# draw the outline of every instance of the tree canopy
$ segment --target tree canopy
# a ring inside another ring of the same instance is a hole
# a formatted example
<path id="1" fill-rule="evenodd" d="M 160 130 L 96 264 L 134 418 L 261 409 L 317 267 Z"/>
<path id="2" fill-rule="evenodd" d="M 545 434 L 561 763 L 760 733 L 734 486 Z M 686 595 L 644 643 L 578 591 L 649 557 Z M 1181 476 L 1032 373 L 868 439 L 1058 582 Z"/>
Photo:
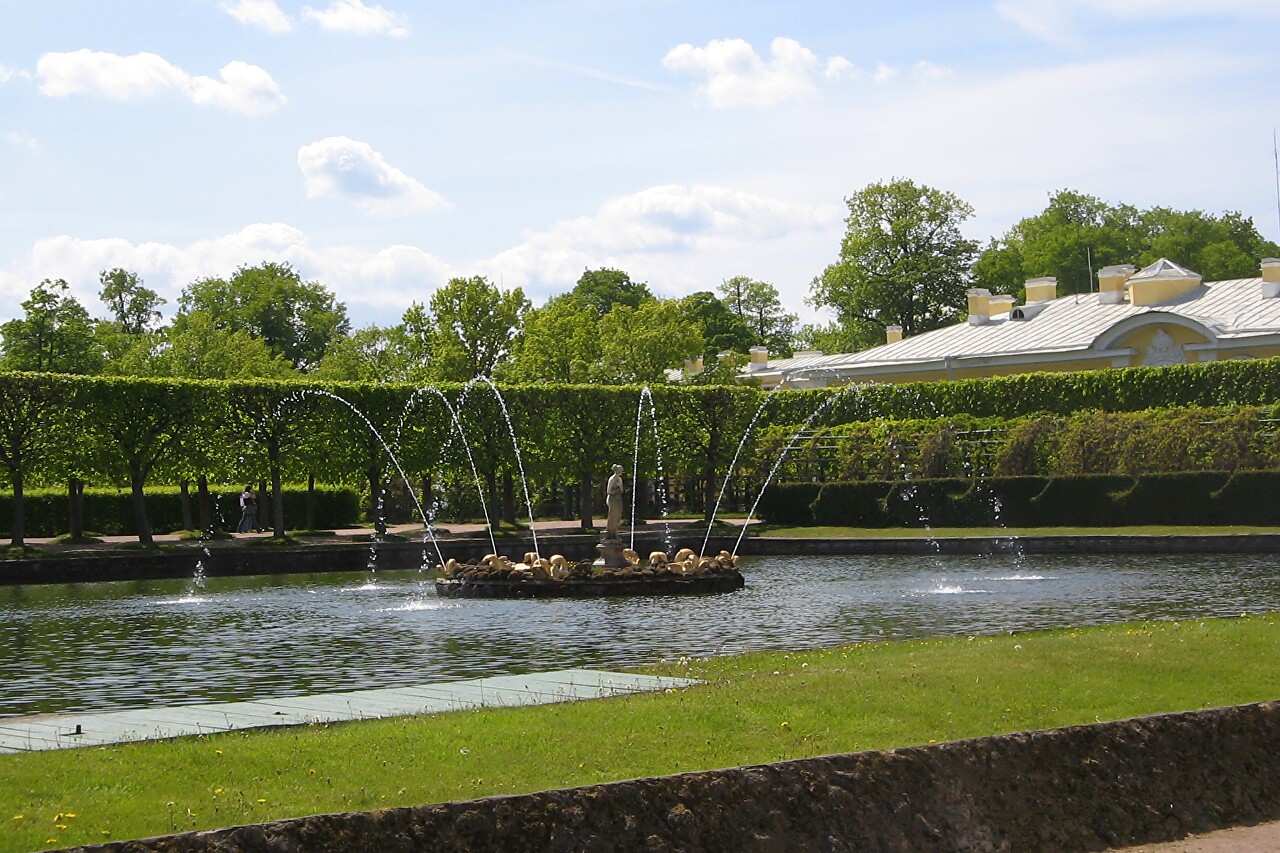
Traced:
<path id="1" fill-rule="evenodd" d="M 1056 276 L 1061 294 L 1088 292 L 1096 287 L 1095 272 L 1103 266 L 1128 263 L 1141 267 L 1165 257 L 1200 273 L 1208 281 L 1255 276 L 1260 258 L 1276 254 L 1280 247 L 1262 238 L 1250 219 L 1235 211 L 1217 216 L 1196 210 L 1181 211 L 1160 207 L 1143 210 L 1124 204 L 1114 204 L 1071 190 L 1062 190 L 1054 194 L 1043 212 L 1020 220 L 1003 237 L 992 239 L 974 264 L 975 283 L 994 292 L 1019 294 L 1027 278 Z"/>
<path id="2" fill-rule="evenodd" d="M 953 194 L 902 179 L 872 184 L 846 199 L 849 211 L 839 259 L 812 282 L 811 304 L 832 308 L 861 344 L 883 343 L 885 327 L 895 324 L 902 327 L 904 335 L 918 334 L 953 323 L 960 315 L 970 281 L 970 267 L 977 252 L 976 244 L 962 235 L 959 226 L 973 215 L 972 207 Z"/>
<path id="3" fill-rule="evenodd" d="M 180 310 L 173 327 L 180 332 L 195 314 L 205 314 L 216 327 L 230 332 L 243 331 L 263 341 L 272 352 L 281 356 L 298 370 L 308 371 L 318 364 L 331 342 L 347 334 L 350 327 L 345 306 L 336 300 L 333 294 L 317 282 L 304 282 L 298 272 L 286 263 L 267 262 L 256 266 L 241 266 L 230 279 L 206 278 L 194 282 L 184 290 L 179 300 Z"/>
<path id="4" fill-rule="evenodd" d="M 431 372 L 434 379 L 446 381 L 467 381 L 478 376 L 491 376 L 510 355 L 524 316 L 531 306 L 519 287 L 505 293 L 482 276 L 467 278 L 455 278 L 434 293 L 430 300 L 429 338 L 434 361 Z"/>
<path id="5" fill-rule="evenodd" d="M 608 268 L 584 271 L 573 289 L 569 292 L 569 296 L 580 305 L 592 309 L 598 317 L 603 317 L 616 305 L 621 304 L 633 308 L 639 308 L 640 304 L 653 298 L 646 284 L 632 281 L 629 274 L 625 271 Z"/>
<path id="6" fill-rule="evenodd" d="M 81 374 L 97 372 L 102 366 L 102 357 L 94 343 L 94 324 L 85 308 L 71 295 L 68 283 L 61 279 L 46 279 L 30 291 L 29 297 L 20 304 L 24 315 L 0 325 L 4 368 L 11 370 Z"/>

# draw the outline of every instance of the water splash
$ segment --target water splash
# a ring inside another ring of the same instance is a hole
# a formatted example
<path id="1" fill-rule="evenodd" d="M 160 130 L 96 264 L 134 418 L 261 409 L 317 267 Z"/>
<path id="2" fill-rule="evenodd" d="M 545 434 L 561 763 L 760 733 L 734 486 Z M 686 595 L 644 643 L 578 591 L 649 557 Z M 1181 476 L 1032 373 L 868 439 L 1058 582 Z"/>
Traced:
<path id="1" fill-rule="evenodd" d="M 534 514 L 524 467 L 516 435 L 505 400 L 495 383 L 488 376 L 479 376 L 467 382 L 468 386 L 478 383 L 488 385 L 498 402 L 511 438 L 514 454 L 520 474 L 522 488 L 529 516 L 529 529 L 531 534 L 533 552 L 540 557 L 540 553 L 534 521 Z"/>
<path id="2" fill-rule="evenodd" d="M 300 394 L 322 396 L 336 401 L 344 405 L 362 421 L 379 443 L 387 454 L 400 477 L 407 482 L 408 479 L 402 468 L 398 459 L 379 431 L 365 414 L 356 406 L 340 396 L 322 389 L 306 389 Z M 426 522 L 426 513 L 414 492 L 410 489 L 410 496 L 424 522 L 427 530 L 432 530 Z M 444 562 L 443 555 L 438 541 L 432 536 L 432 542 L 440 562 Z M 376 553 L 372 559 L 376 563 Z M 378 538 L 375 533 L 375 543 Z"/>
<path id="3" fill-rule="evenodd" d="M 445 407 L 451 417 L 452 427 L 440 452 L 440 458 L 448 451 L 456 434 L 460 439 L 473 477 L 491 545 L 491 553 L 498 552 L 488 509 L 488 504 L 470 446 L 466 439 L 460 416 L 469 386 L 465 387 L 459 399 L 459 403 L 456 408 L 441 390 L 433 386 L 425 386 L 413 392 L 406 404 L 397 427 L 396 445 L 398 449 L 404 423 L 408 413 L 419 397 L 425 394 L 434 394 Z M 440 501 L 433 501 L 432 512 L 428 515 L 424 513 L 424 521 L 428 536 L 435 540 L 433 523 Z"/>
<path id="4" fill-rule="evenodd" d="M 639 455 L 641 422 L 645 399 L 649 401 L 648 407 L 653 433 L 657 467 L 657 485 L 664 528 L 664 548 L 669 554 L 673 548 L 673 538 L 670 524 L 662 443 L 659 428 L 655 402 L 649 386 L 643 386 L 638 399 L 635 432 L 635 441 L 633 455 L 632 500 L 630 547 L 634 550 Z"/>
<path id="5" fill-rule="evenodd" d="M 817 416 L 834 403 L 853 390 L 862 395 L 862 386 L 854 385 L 849 385 L 830 397 L 814 410 L 798 429 L 793 434 L 772 467 L 753 503 L 734 546 L 732 552 L 735 556 L 750 525 L 752 519 L 765 492 L 788 455 L 799 440 L 800 436 L 808 429 Z M 704 540 L 704 551 L 707 544 Z"/>
<path id="6" fill-rule="evenodd" d="M 781 383 L 766 395 L 757 408 L 742 437 L 730 463 L 712 511 L 700 553 L 705 553 L 712 532 L 715 519 L 740 455 L 759 418 L 775 393 L 783 387 Z"/>

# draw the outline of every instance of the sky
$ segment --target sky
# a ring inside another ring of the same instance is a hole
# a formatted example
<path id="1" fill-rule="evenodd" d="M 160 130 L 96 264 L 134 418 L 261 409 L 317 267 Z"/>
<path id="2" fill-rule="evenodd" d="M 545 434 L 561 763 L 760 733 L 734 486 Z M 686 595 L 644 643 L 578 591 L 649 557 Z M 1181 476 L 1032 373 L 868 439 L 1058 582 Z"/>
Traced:
<path id="1" fill-rule="evenodd" d="M 344 301 L 354 326 L 391 324 L 454 276 L 482 275 L 505 289 L 520 287 L 535 304 L 570 289 L 585 269 L 620 268 L 664 298 L 710 289 L 736 274 L 770 282 L 805 323 L 831 319 L 806 303 L 813 278 L 838 257 L 848 196 L 871 183 L 905 178 L 954 193 L 976 210 L 963 232 L 983 243 L 1044 208 L 1051 192 L 1070 188 L 1115 203 L 1245 213 L 1269 239 L 1280 240 L 1273 130 L 1280 122 L 1280 3 L 1275 0 L 906 0 L 894 3 L 853 0 L 535 0 L 456 3 L 384 0 L 0 0 L 0 321 L 21 314 L 20 303 L 43 278 L 63 278 L 94 316 L 105 316 L 97 274 L 114 266 L 134 270 L 175 309 L 184 285 L 266 261 L 285 261 Z"/>

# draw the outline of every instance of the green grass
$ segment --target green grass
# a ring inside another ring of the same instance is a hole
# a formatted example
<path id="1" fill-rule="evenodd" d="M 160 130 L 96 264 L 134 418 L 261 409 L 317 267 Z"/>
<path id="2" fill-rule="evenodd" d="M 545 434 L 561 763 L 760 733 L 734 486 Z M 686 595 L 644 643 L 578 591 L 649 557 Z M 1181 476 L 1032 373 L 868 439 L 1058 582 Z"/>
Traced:
<path id="1" fill-rule="evenodd" d="M 828 538 L 933 538 L 1071 536 L 1176 535 L 1218 535 L 1273 534 L 1280 533 L 1280 528 L 1249 526 L 1177 526 L 1155 525 L 1116 527 L 953 527 L 909 528 L 905 527 L 867 528 L 832 526 L 789 526 L 760 524 L 752 528 L 749 535 L 761 537 Z"/>
<path id="2" fill-rule="evenodd" d="M 326 812 L 362 810 L 539 790 L 629 778 L 945 740 L 1278 698 L 1280 691 L 1280 613 L 1247 618 L 1146 623 L 963 639 L 862 644 L 802 653 L 777 653 L 671 663 L 650 670 L 705 679 L 706 685 L 676 692 L 552 706 L 461 712 L 434 716 L 237 733 L 170 741 L 0 757 L 0 850 L 29 850 Z"/>

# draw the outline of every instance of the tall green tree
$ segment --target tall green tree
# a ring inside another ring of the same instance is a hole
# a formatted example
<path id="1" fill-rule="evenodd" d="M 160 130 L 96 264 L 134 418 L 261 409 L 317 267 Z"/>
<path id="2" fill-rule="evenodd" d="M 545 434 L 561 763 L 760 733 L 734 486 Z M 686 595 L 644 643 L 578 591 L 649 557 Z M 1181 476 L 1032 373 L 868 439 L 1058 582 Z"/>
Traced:
<path id="1" fill-rule="evenodd" d="M 755 343 L 755 337 L 743 317 L 731 310 L 723 301 L 710 291 L 699 291 L 680 299 L 680 307 L 684 318 L 698 328 L 704 340 L 704 357 L 711 358 L 724 351 L 744 353 Z"/>
<path id="2" fill-rule="evenodd" d="M 378 383 L 423 383 L 429 379 L 428 364 L 430 359 L 421 353 L 417 339 L 410 334 L 405 322 L 389 327 L 371 325 L 357 330 L 332 342 L 313 374 L 317 379 L 325 380 Z"/>
<path id="3" fill-rule="evenodd" d="M 154 469 L 179 447 L 184 435 L 194 427 L 196 414 L 210 389 L 201 383 L 189 382 L 94 377 L 82 380 L 73 387 L 72 405 L 94 413 L 83 422 L 110 450 L 117 469 L 116 474 L 129 483 L 136 530 L 141 544 L 152 544 L 154 540 L 146 508 L 144 488 Z"/>
<path id="4" fill-rule="evenodd" d="M 220 325 L 210 313 L 202 311 L 185 315 L 182 322 L 158 332 L 129 336 L 133 343 L 105 364 L 104 373 L 129 376 L 167 377 L 189 379 L 235 379 L 286 378 L 298 375 L 291 363 L 275 352 L 261 339 L 242 329 L 230 329 Z"/>
<path id="5" fill-rule="evenodd" d="M 570 298 L 582 306 L 592 309 L 598 317 L 602 317 L 618 305 L 624 305 L 634 309 L 654 298 L 645 283 L 632 281 L 629 274 L 625 271 L 609 268 L 601 268 L 597 270 L 585 271 L 569 294 Z"/>
<path id="6" fill-rule="evenodd" d="M 634 309 L 626 305 L 616 305 L 600 321 L 598 326 L 601 349 L 600 380 L 615 384 L 659 383 L 665 381 L 665 370 L 681 366 L 684 359 L 691 358 L 703 352 L 704 342 L 697 327 L 685 319 L 678 303 L 671 300 L 651 300 Z"/>
<path id="7" fill-rule="evenodd" d="M 345 306 L 318 282 L 304 282 L 299 273 L 288 264 L 268 262 L 255 266 L 241 266 L 229 280 L 206 278 L 192 283 L 183 292 L 179 300 L 180 310 L 174 321 L 175 330 L 182 331 L 194 315 L 206 315 L 215 327 L 233 332 L 242 331 L 265 342 L 272 352 L 279 355 L 300 371 L 309 371 L 319 363 L 331 341 L 346 334 L 350 327 Z"/>
<path id="8" fill-rule="evenodd" d="M 66 416 L 75 414 L 68 404 L 70 378 L 43 376 L 26 373 L 0 373 L 0 458 L 12 492 L 11 544 L 15 547 L 25 547 L 25 510 L 24 491 L 27 480 L 39 467 L 51 464 L 68 437 Z"/>
<path id="9" fill-rule="evenodd" d="M 592 308 L 582 305 L 566 293 L 548 300 L 545 305 L 529 311 L 525 318 L 524 327 L 507 368 L 500 374 L 504 380 L 515 382 L 541 382 L 586 383 L 597 375 L 601 357 L 598 317 Z"/>
<path id="10" fill-rule="evenodd" d="M 22 302 L 23 316 L 0 325 L 0 339 L 3 350 L 2 366 L 10 370 L 87 374 L 96 372 L 102 367 L 102 357 L 95 340 L 94 325 L 87 311 L 70 293 L 70 288 L 66 281 L 46 279 L 32 289 L 28 298 Z"/>
<path id="11" fill-rule="evenodd" d="M 467 381 L 478 376 L 492 376 L 509 357 L 530 304 L 519 287 L 505 292 L 478 275 L 470 278 L 455 278 L 434 293 L 430 300 L 430 322 L 425 333 L 429 335 L 433 363 L 431 371 L 433 378 L 444 381 Z"/>
<path id="12" fill-rule="evenodd" d="M 791 355 L 797 315 L 787 312 L 781 302 L 777 288 L 766 282 L 755 280 L 747 276 L 735 276 L 722 282 L 718 289 L 726 306 L 737 315 L 752 333 L 753 345 L 766 346 L 771 354 L 787 357 Z"/>
<path id="13" fill-rule="evenodd" d="M 839 319 L 864 343 L 882 342 L 887 325 L 901 325 L 904 335 L 918 334 L 950 324 L 961 316 L 972 263 L 978 247 L 962 235 L 959 226 L 973 215 L 972 207 L 952 193 L 920 185 L 905 178 L 871 185 L 846 199 L 849 211 L 839 259 L 812 282 L 810 303 L 835 310 Z"/>
<path id="14" fill-rule="evenodd" d="M 156 292 L 144 286 L 142 280 L 137 273 L 120 268 L 101 271 L 99 278 L 101 286 L 99 297 L 111 313 L 111 318 L 118 326 L 120 331 L 129 335 L 138 335 L 156 330 L 162 318 L 159 308 L 166 303 Z"/>

